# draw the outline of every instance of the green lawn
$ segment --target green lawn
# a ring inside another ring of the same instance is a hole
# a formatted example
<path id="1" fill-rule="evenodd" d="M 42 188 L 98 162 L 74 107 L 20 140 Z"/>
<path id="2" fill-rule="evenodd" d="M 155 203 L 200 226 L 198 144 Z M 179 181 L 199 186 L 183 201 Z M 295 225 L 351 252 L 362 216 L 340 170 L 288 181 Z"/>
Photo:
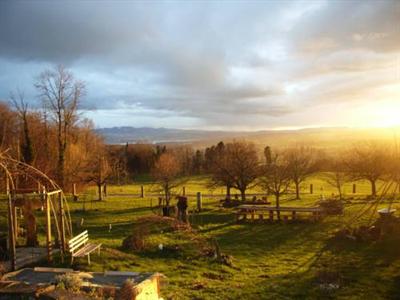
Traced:
<path id="1" fill-rule="evenodd" d="M 156 213 L 148 206 L 156 204 L 156 198 L 136 198 L 128 196 L 111 196 L 102 202 L 87 202 L 83 212 L 83 203 L 70 202 L 75 234 L 87 228 L 91 239 L 104 245 L 101 256 L 93 255 L 92 264 L 88 266 L 85 259 L 80 259 L 74 268 L 97 271 L 110 270 L 127 270 L 143 272 L 160 272 L 167 276 L 166 284 L 162 287 L 162 294 L 165 299 L 393 299 L 400 298 L 400 237 L 395 235 L 378 242 L 336 242 L 331 238 L 336 230 L 349 222 L 358 210 L 366 205 L 364 199 L 369 191 L 369 185 L 360 181 L 357 185 L 358 192 L 355 196 L 351 192 L 351 184 L 347 185 L 345 192 L 351 200 L 346 204 L 344 216 L 330 216 L 317 223 L 308 222 L 283 224 L 236 224 L 234 220 L 234 210 L 219 208 L 217 199 L 204 197 L 204 211 L 200 213 L 191 213 L 190 219 L 195 231 L 194 235 L 207 239 L 216 238 L 223 253 L 232 256 L 233 266 L 221 264 L 206 256 L 197 255 L 192 236 L 178 233 L 159 233 L 151 235 L 151 244 L 155 246 L 142 252 L 132 252 L 121 249 L 122 240 L 132 232 L 132 222 L 143 216 Z M 283 198 L 282 205 L 291 205 L 312 206 L 319 200 L 321 193 L 327 197 L 336 191 L 317 178 L 311 178 L 303 187 L 302 200 L 294 200 L 291 194 Z M 191 194 L 199 191 L 209 194 L 206 177 L 192 177 L 185 184 L 187 193 Z M 108 193 L 139 193 L 142 182 L 134 185 L 124 186 L 108 186 Z M 182 251 L 158 251 L 157 244 L 182 246 Z M 332 282 L 332 275 L 340 287 L 331 290 L 324 288 L 324 282 Z M 307 190 L 310 183 L 314 183 L 314 194 L 310 195 Z M 90 189 L 86 199 L 95 198 L 94 189 Z M 195 209 L 195 199 L 191 197 L 189 211 Z M 362 224 L 369 217 L 365 216 L 353 223 Z M 1 228 L 5 228 L 3 213 L 0 218 Z M 394 206 L 400 211 L 400 204 L 396 202 Z M 218 194 L 222 192 L 221 188 L 212 192 Z M 77 226 L 84 218 L 83 227 Z M 40 225 L 39 230 L 43 233 L 44 227 Z M 145 183 L 145 187 L 150 187 L 150 183 Z"/>

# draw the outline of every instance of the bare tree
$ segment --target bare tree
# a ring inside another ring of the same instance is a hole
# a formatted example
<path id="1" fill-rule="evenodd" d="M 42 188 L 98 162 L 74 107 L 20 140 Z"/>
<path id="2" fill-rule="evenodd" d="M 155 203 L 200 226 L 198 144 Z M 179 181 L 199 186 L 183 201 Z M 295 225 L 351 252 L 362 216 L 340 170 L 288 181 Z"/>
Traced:
<path id="1" fill-rule="evenodd" d="M 300 187 L 301 183 L 305 181 L 309 176 L 316 172 L 316 168 L 315 151 L 311 148 L 300 146 L 302 147 L 297 147 L 286 150 L 284 155 L 288 161 L 290 168 L 290 175 L 293 182 L 295 186 L 296 195 L 296 199 L 300 199 Z"/>
<path id="2" fill-rule="evenodd" d="M 171 191 L 182 183 L 178 180 L 181 172 L 180 164 L 179 163 L 175 156 L 170 153 L 166 152 L 166 153 L 161 154 L 157 161 L 156 161 L 151 173 L 153 177 L 161 188 L 164 193 L 166 204 L 166 209 L 164 215 L 169 216 L 169 211 L 171 196 Z"/>
<path id="3" fill-rule="evenodd" d="M 322 178 L 330 185 L 335 188 L 336 188 L 339 196 L 339 199 L 342 200 L 343 198 L 343 187 L 345 183 L 349 181 L 349 176 L 347 172 L 346 171 L 346 166 L 344 161 L 338 157 L 331 157 L 327 162 L 327 172 L 322 173 Z"/>
<path id="4" fill-rule="evenodd" d="M 284 155 L 280 155 L 275 153 L 271 156 L 271 160 L 264 166 L 263 173 L 261 179 L 261 184 L 268 193 L 274 195 L 276 200 L 276 207 L 279 208 L 280 206 L 280 197 L 284 194 L 288 192 L 292 180 L 290 163 Z M 279 221 L 280 219 L 280 213 L 278 209 L 277 214 Z"/>
<path id="5" fill-rule="evenodd" d="M 22 155 L 24 162 L 28 164 L 32 164 L 34 158 L 32 141 L 29 128 L 28 117 L 29 107 L 27 103 L 24 98 L 24 93 L 18 89 L 14 94 L 13 91 L 10 95 L 11 102 L 18 114 L 19 119 L 22 124 L 23 138 L 23 142 L 21 148 Z"/>
<path id="6" fill-rule="evenodd" d="M 90 182 L 94 182 L 96 185 L 98 190 L 99 200 L 100 202 L 101 200 L 102 202 L 104 193 L 103 194 L 103 189 L 107 181 L 111 175 L 112 174 L 112 170 L 108 162 L 107 158 L 103 155 L 98 155 L 95 160 L 96 160 L 94 164 L 90 164 L 92 168 L 91 173 L 86 179 Z"/>
<path id="7" fill-rule="evenodd" d="M 389 158 L 387 149 L 381 145 L 373 143 L 367 144 L 355 147 L 349 152 L 345 161 L 347 169 L 352 180 L 366 180 L 370 182 L 371 188 L 371 196 L 375 197 L 377 193 L 377 189 L 376 185 L 379 180 L 384 180 L 389 170 L 388 161 L 389 163 Z"/>
<path id="8" fill-rule="evenodd" d="M 78 108 L 80 100 L 84 93 L 85 87 L 83 82 L 75 79 L 73 75 L 61 65 L 51 70 L 47 70 L 41 73 L 37 82 L 35 85 L 40 94 L 43 102 L 57 126 L 58 160 L 57 164 L 58 182 L 64 188 L 64 177 L 65 155 L 68 144 L 69 131 L 78 118 Z"/>

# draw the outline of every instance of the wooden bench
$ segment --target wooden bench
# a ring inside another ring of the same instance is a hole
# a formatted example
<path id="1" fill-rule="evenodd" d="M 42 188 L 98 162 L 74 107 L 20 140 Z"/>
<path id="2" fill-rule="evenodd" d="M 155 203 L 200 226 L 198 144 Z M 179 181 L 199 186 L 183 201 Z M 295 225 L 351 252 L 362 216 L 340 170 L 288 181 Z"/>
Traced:
<path id="1" fill-rule="evenodd" d="M 300 213 L 306 213 L 311 214 L 313 220 L 316 221 L 320 219 L 323 214 L 323 210 L 319 207 L 279 207 L 279 208 L 271 206 L 251 205 L 242 205 L 236 208 L 238 208 L 236 215 L 236 221 L 245 220 L 249 220 L 253 221 L 256 220 L 256 216 L 258 216 L 258 220 L 263 222 L 264 218 L 264 214 L 266 214 L 269 221 L 274 221 L 274 214 L 278 214 L 285 213 L 281 217 L 284 221 L 288 221 L 290 217 L 293 220 L 297 220 Z"/>
<path id="2" fill-rule="evenodd" d="M 87 256 L 88 258 L 88 264 L 90 264 L 90 253 L 96 250 L 98 250 L 98 254 L 100 254 L 101 244 L 97 244 L 89 243 L 89 239 L 88 232 L 86 229 L 85 231 L 81 233 L 77 236 L 73 238 L 68 241 L 68 251 L 70 252 L 71 256 L 71 264 L 72 264 L 75 257 L 82 257 Z"/>

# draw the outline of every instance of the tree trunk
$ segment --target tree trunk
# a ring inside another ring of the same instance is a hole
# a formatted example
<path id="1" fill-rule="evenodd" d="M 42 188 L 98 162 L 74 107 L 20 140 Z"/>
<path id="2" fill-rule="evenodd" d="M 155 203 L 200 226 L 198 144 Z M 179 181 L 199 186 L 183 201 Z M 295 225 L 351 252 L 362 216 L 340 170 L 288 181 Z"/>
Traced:
<path id="1" fill-rule="evenodd" d="M 371 195 L 372 197 L 376 197 L 376 180 L 370 180 L 371 186 Z"/>
<path id="2" fill-rule="evenodd" d="M 229 200 L 231 199 L 231 189 L 230 185 L 227 185 L 226 188 L 226 199 Z"/>
<path id="3" fill-rule="evenodd" d="M 97 185 L 98 189 L 99 201 L 102 201 L 103 200 L 102 185 L 103 184 L 99 183 Z"/>
<path id="4" fill-rule="evenodd" d="M 66 142 L 63 138 L 62 125 L 62 119 L 60 114 L 59 112 L 58 121 L 58 162 L 57 169 L 58 167 L 57 173 L 60 187 L 63 189 L 64 187 L 64 166 L 65 156 Z"/>
<path id="5" fill-rule="evenodd" d="M 245 201 L 246 199 L 245 189 L 241 189 L 240 191 L 241 193 L 241 197 L 242 201 Z"/>
<path id="6" fill-rule="evenodd" d="M 296 195 L 296 200 L 299 200 L 300 198 L 300 189 L 299 182 L 296 181 L 295 183 Z"/>
<path id="7" fill-rule="evenodd" d="M 339 198 L 341 201 L 343 199 L 341 187 L 339 184 L 337 187 L 338 188 Z"/>
<path id="8" fill-rule="evenodd" d="M 280 197 L 279 193 L 276 193 L 275 195 L 276 201 L 277 215 L 277 219 L 280 221 L 281 220 L 280 215 L 280 210 L 279 212 L 280 204 Z"/>
<path id="9" fill-rule="evenodd" d="M 167 184 L 164 189 L 165 197 L 165 207 L 163 209 L 163 216 L 165 216 L 169 217 L 170 216 L 169 201 L 170 203 L 169 194 L 169 188 Z"/>

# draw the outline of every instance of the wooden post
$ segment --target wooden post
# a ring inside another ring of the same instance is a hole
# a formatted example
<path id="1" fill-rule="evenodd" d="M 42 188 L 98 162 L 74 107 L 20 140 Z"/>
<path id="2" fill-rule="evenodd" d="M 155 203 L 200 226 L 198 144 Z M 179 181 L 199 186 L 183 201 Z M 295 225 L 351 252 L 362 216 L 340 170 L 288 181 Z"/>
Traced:
<path id="1" fill-rule="evenodd" d="M 197 192 L 197 210 L 200 212 L 202 209 L 202 196 L 201 192 Z"/>
<path id="2" fill-rule="evenodd" d="M 18 236 L 18 227 L 19 229 L 18 223 L 17 208 L 13 203 L 13 211 L 12 209 L 13 215 L 14 225 L 13 230 L 14 228 L 15 240 L 17 244 Z"/>
<path id="3" fill-rule="evenodd" d="M 296 211 L 292 211 L 292 220 L 296 220 Z"/>
<path id="4" fill-rule="evenodd" d="M 356 192 L 356 184 L 353 184 L 353 190 L 352 191 L 354 195 Z"/>
<path id="5" fill-rule="evenodd" d="M 6 173 L 6 195 L 9 196 L 10 194 L 10 188 L 9 179 Z"/>
<path id="6" fill-rule="evenodd" d="M 73 183 L 73 194 L 74 200 L 77 195 L 76 186 L 76 185 L 77 184 Z"/>
<path id="7" fill-rule="evenodd" d="M 310 194 L 313 194 L 313 184 L 310 184 Z"/>
<path id="8" fill-rule="evenodd" d="M 64 207 L 63 203 L 62 192 L 60 192 L 58 193 L 59 211 L 59 227 L 61 232 L 60 243 L 60 248 L 62 252 L 63 255 L 66 249 L 65 232 L 64 209 Z"/>
<path id="9" fill-rule="evenodd" d="M 145 186 L 141 185 L 141 198 L 144 198 L 145 196 L 144 187 Z"/>
<path id="10" fill-rule="evenodd" d="M 183 196 L 186 196 L 186 188 L 187 187 L 183 186 L 182 191 Z"/>
<path id="11" fill-rule="evenodd" d="M 13 216 L 14 218 L 13 207 L 13 201 L 14 195 L 11 195 L 12 194 L 8 192 L 8 227 L 9 231 L 8 235 L 9 239 L 9 252 L 11 263 L 11 267 L 12 271 L 16 271 L 16 244 L 14 228 L 14 223 Z"/>
<path id="12" fill-rule="evenodd" d="M 53 259 L 52 254 L 52 246 L 51 227 L 51 214 L 50 199 L 45 190 L 44 191 L 44 195 L 46 206 L 46 239 L 47 253 L 48 263 L 52 263 Z"/>
<path id="13" fill-rule="evenodd" d="M 272 222 L 274 218 L 274 213 L 271 209 L 269 212 L 269 220 Z"/>

